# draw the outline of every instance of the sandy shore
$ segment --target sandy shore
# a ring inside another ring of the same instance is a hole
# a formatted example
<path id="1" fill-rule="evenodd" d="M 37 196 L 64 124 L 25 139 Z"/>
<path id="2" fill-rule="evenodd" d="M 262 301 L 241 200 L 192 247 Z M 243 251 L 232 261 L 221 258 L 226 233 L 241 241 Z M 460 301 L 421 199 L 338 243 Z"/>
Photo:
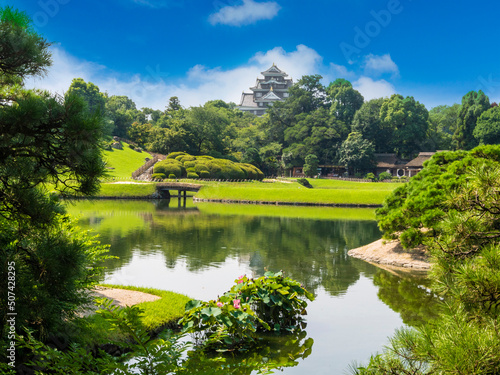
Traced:
<path id="1" fill-rule="evenodd" d="M 390 241 L 380 239 L 367 245 L 354 249 L 348 251 L 348 255 L 368 262 L 402 268 L 420 270 L 428 270 L 431 266 L 428 255 L 422 246 L 408 252 L 404 250 L 398 240 Z"/>
<path id="2" fill-rule="evenodd" d="M 107 298 L 113 300 L 113 304 L 124 307 L 129 306 L 135 305 L 144 302 L 148 302 L 155 301 L 161 298 L 161 297 L 154 295 L 137 291 L 114 288 L 109 288 L 97 286 L 92 292 L 93 297 L 98 298 Z M 97 306 L 93 305 L 86 307 L 84 312 L 82 312 L 81 316 L 87 316 L 93 314 L 97 310 Z"/>

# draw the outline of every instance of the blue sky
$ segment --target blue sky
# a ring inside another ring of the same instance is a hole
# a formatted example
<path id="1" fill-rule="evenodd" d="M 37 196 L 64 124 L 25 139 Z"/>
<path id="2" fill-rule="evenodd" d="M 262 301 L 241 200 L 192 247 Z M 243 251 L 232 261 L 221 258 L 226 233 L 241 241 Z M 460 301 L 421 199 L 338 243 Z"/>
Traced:
<path id="1" fill-rule="evenodd" d="M 111 95 L 128 95 L 140 107 L 164 108 L 170 96 L 178 96 L 184 107 L 200 105 L 209 100 L 218 99 L 239 103 L 241 92 L 252 86 L 259 73 L 275 63 L 296 81 L 304 74 L 321 74 L 325 85 L 340 77 L 351 81 L 367 100 L 396 93 L 413 96 L 429 109 L 437 105 L 460 103 L 461 97 L 469 91 L 482 89 L 493 101 L 500 102 L 500 58 L 498 17 L 500 6 L 498 1 L 358 0 L 146 0 L 0 0 L 0 4 L 14 6 L 32 16 L 37 31 L 52 43 L 54 65 L 44 79 L 29 79 L 28 85 L 63 93 L 69 86 L 73 77 L 81 77 L 96 84 Z"/>

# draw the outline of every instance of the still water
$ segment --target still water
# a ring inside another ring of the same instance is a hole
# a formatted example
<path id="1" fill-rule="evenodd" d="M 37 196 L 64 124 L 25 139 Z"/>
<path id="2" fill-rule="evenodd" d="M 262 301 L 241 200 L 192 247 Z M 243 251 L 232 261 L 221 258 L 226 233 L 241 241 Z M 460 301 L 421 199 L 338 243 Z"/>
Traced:
<path id="1" fill-rule="evenodd" d="M 307 308 L 307 337 L 314 341 L 311 354 L 298 360 L 297 366 L 283 368 L 284 374 L 344 374 L 352 362 L 366 363 L 370 355 L 382 350 L 395 330 L 405 325 L 415 325 L 431 316 L 432 299 L 422 286 L 427 282 L 420 276 L 402 276 L 382 270 L 363 261 L 351 258 L 346 254 L 349 249 L 361 246 L 380 238 L 373 210 L 317 207 L 288 207 L 194 203 L 188 199 L 186 205 L 176 200 L 155 202 L 147 201 L 80 201 L 68 207 L 70 213 L 80 217 L 79 225 L 85 229 L 92 229 L 99 234 L 102 242 L 111 245 L 111 254 L 120 257 L 107 263 L 106 283 L 141 286 L 175 291 L 196 299 L 207 300 L 216 298 L 230 288 L 237 277 L 243 274 L 254 277 L 262 276 L 266 271 L 284 271 L 285 275 L 299 281 L 317 297 Z"/>

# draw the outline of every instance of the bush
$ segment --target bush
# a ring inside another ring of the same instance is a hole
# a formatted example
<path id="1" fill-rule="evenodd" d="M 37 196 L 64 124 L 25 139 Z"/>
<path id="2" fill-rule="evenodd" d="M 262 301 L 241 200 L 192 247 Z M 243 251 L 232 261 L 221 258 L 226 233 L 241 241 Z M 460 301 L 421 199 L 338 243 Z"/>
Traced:
<path id="1" fill-rule="evenodd" d="M 153 168 L 154 173 L 162 173 L 166 175 L 174 174 L 178 178 L 182 177 L 185 173 L 185 169 L 183 165 L 180 161 L 173 159 L 166 159 L 155 164 L 154 169 Z"/>
<path id="2" fill-rule="evenodd" d="M 175 174 L 169 174 L 168 178 L 171 179 L 176 179 L 177 178 Z"/>
<path id="3" fill-rule="evenodd" d="M 188 173 L 192 172 L 190 173 L 195 173 L 196 171 L 194 167 L 188 167 L 190 168 L 186 168 L 186 172 Z"/>
<path id="4" fill-rule="evenodd" d="M 199 175 L 193 172 L 188 172 L 187 174 L 187 178 L 190 179 L 198 179 L 199 177 Z"/>
<path id="5" fill-rule="evenodd" d="M 310 183 L 306 178 L 300 178 L 296 180 L 298 181 L 297 182 L 303 186 L 307 188 L 313 188 L 313 187 Z"/>
<path id="6" fill-rule="evenodd" d="M 153 173 L 152 175 L 152 179 L 155 180 L 162 180 L 166 178 L 166 175 L 163 173 Z"/>
<path id="7" fill-rule="evenodd" d="M 169 154 L 166 157 L 166 159 L 175 159 L 179 156 L 184 155 L 188 155 L 184 152 L 173 152 Z"/>
<path id="8" fill-rule="evenodd" d="M 375 175 L 372 173 L 367 173 L 365 177 L 365 179 L 368 179 L 372 181 L 375 181 L 376 179 Z"/>
<path id="9" fill-rule="evenodd" d="M 313 301 L 315 297 L 305 289 L 299 282 L 283 276 L 282 272 L 275 273 L 267 272 L 264 277 L 254 279 L 241 276 L 236 280 L 234 286 L 215 301 L 206 302 L 193 300 L 186 304 L 186 313 L 179 323 L 182 324 L 184 332 L 200 332 L 203 338 L 201 344 L 210 350 L 226 351 L 234 348 L 247 349 L 248 345 L 256 341 L 256 331 L 293 332 L 299 330 L 302 319 L 301 315 L 305 315 L 307 304 L 306 299 Z"/>
<path id="10" fill-rule="evenodd" d="M 204 171 L 204 170 L 200 172 L 199 175 L 201 178 L 206 179 L 210 178 L 210 173 L 208 171 Z"/>
<path id="11" fill-rule="evenodd" d="M 383 172 L 381 173 L 380 173 L 378 177 L 379 181 L 390 180 L 392 180 L 392 176 L 391 173 L 387 172 Z"/>

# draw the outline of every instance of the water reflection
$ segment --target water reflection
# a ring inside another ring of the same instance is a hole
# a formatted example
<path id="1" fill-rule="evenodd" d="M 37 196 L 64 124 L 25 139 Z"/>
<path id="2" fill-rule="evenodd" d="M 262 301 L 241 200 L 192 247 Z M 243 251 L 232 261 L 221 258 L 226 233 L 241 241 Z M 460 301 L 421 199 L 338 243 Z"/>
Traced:
<path id="1" fill-rule="evenodd" d="M 93 229 L 99 233 L 103 242 L 111 245 L 111 254 L 120 257 L 107 262 L 108 270 L 105 281 L 110 283 L 151 287 L 179 292 L 196 299 L 209 300 L 225 292 L 239 275 L 244 274 L 254 277 L 262 276 L 266 270 L 275 271 L 284 270 L 286 275 L 299 281 L 316 295 L 316 300 L 309 304 L 307 336 L 314 340 L 314 350 L 304 362 L 299 355 L 295 360 L 301 366 L 285 368 L 287 374 L 313 373 L 318 374 L 342 373 L 353 360 L 364 361 L 387 344 L 387 338 L 404 323 L 414 325 L 432 317 L 434 299 L 425 290 L 425 279 L 394 274 L 347 255 L 347 250 L 366 244 L 381 237 L 373 216 L 373 210 L 331 208 L 327 207 L 292 207 L 194 204 L 188 199 L 184 208 L 174 198 L 168 205 L 166 201 L 82 201 L 68 208 L 72 214 L 81 216 L 80 225 L 85 229 Z M 302 339 L 293 350 L 303 347 L 307 339 Z"/>

